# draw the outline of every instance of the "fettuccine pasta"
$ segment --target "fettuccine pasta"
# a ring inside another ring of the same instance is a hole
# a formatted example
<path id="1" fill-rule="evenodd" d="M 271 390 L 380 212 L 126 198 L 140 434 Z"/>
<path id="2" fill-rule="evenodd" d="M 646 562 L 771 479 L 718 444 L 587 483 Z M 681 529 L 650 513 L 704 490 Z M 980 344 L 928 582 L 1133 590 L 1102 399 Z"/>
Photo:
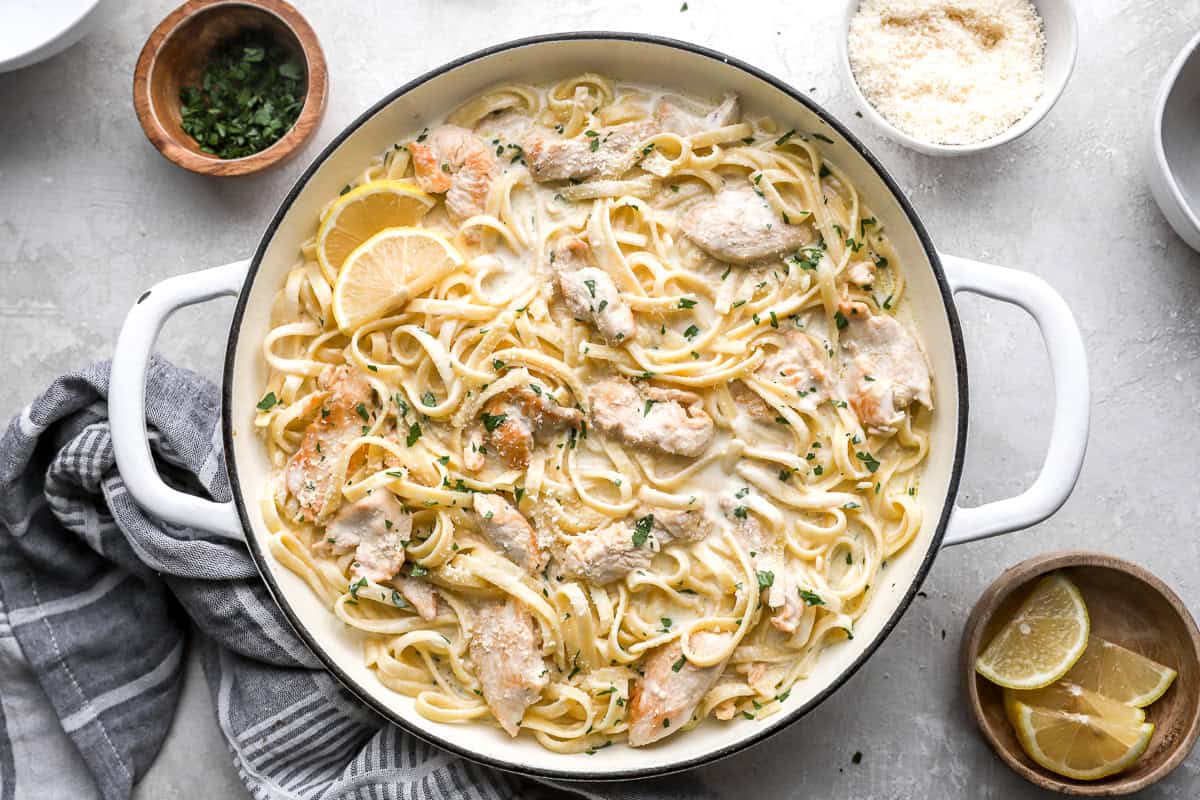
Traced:
<path id="1" fill-rule="evenodd" d="M 776 712 L 828 646 L 851 637 L 886 561 L 912 541 L 923 523 L 917 492 L 933 406 L 932 379 L 920 342 L 893 314 L 905 296 L 904 271 L 883 230 L 845 175 L 822 157 L 823 134 L 744 114 L 735 95 L 713 103 L 585 74 L 545 86 L 498 85 L 377 157 L 327 207 L 278 294 L 263 354 L 271 371 L 255 421 L 276 471 L 260 502 L 274 558 L 305 581 L 341 621 L 364 635 L 364 658 L 386 687 L 412 698 L 420 715 L 442 722 L 494 724 L 560 752 L 585 752 L 617 741 L 640 747 L 710 719 L 759 720 Z M 384 228 L 363 228 L 374 213 Z"/>

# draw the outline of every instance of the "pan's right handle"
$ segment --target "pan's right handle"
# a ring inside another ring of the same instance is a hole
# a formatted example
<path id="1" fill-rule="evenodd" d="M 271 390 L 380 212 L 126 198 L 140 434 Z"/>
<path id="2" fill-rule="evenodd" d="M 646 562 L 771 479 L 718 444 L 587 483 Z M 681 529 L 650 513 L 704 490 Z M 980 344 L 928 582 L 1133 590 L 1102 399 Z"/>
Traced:
<path id="1" fill-rule="evenodd" d="M 237 539 L 245 537 L 233 502 L 216 502 L 175 490 L 165 483 L 156 470 L 149 445 L 145 415 L 146 372 L 154 343 L 166 319 L 180 308 L 223 296 L 238 295 L 251 262 L 245 260 L 206 270 L 170 278 L 159 283 L 141 297 L 128 314 L 119 335 L 111 367 L 108 405 L 111 433 L 117 466 L 132 497 L 142 508 L 159 518 L 178 525 L 198 528 Z"/>
<path id="2" fill-rule="evenodd" d="M 1054 383 L 1054 413 L 1049 443 L 1043 465 L 1032 485 L 1016 496 L 973 507 L 954 506 L 943 545 L 954 545 L 1026 528 L 1045 520 L 1061 507 L 1075 486 L 1083 464 L 1089 432 L 1089 382 L 1085 348 L 1079 328 L 1070 309 L 1060 294 L 1041 278 L 1023 271 L 985 264 L 946 254 L 939 254 L 953 292 L 971 292 L 1018 306 L 1031 315 L 1039 327 L 1047 350 Z"/>

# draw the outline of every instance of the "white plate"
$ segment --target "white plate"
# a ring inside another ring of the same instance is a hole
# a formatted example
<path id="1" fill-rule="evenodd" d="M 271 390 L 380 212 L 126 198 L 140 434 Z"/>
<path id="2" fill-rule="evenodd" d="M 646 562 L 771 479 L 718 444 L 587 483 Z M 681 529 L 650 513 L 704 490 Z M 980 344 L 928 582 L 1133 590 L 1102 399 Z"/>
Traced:
<path id="1" fill-rule="evenodd" d="M 92 28 L 99 16 L 97 12 L 105 0 L 44 0 L 38 3 L 27 0 L 0 0 L 0 72 L 6 72 L 36 63 L 57 54 L 76 42 Z"/>

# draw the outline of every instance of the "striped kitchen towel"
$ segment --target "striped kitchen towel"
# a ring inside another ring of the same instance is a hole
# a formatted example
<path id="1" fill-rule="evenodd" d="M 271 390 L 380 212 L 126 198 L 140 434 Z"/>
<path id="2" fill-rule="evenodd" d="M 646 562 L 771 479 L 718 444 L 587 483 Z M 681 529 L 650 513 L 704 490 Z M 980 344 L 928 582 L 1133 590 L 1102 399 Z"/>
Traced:
<path id="1" fill-rule="evenodd" d="M 132 501 L 115 466 L 107 418 L 108 363 L 99 363 L 62 377 L 12 420 L 0 441 L 0 799 L 73 797 L 126 798 L 156 756 L 173 718 L 187 646 L 199 647 L 219 722 L 242 780 L 254 798 L 322 799 L 565 797 L 567 787 L 535 784 L 443 752 L 394 727 L 357 702 L 318 663 L 272 601 L 243 545 L 149 517 Z M 147 410 L 151 446 L 164 478 L 180 489 L 222 500 L 230 498 L 220 439 L 218 389 L 204 378 L 155 358 L 148 373 Z M 706 796 L 702 784 L 685 776 L 650 782 L 569 786 L 569 794 L 597 798 L 690 798 Z"/>

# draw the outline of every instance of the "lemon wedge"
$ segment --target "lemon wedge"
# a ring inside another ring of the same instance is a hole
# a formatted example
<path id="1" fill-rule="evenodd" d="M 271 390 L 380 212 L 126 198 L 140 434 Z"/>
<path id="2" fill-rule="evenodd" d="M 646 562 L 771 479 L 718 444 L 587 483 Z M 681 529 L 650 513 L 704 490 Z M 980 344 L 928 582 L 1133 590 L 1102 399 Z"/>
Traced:
<path id="1" fill-rule="evenodd" d="M 1091 635 L 1085 653 L 1073 667 L 1068 675 L 1070 681 L 1084 688 L 1121 703 L 1140 708 L 1147 706 L 1159 699 L 1171 685 L 1177 676 L 1176 671 L 1130 650 Z"/>
<path id="2" fill-rule="evenodd" d="M 408 181 L 390 180 L 375 180 L 359 186 L 343 195 L 328 209 L 321 222 L 316 239 L 316 255 L 323 272 L 330 283 L 334 283 L 341 267 L 352 252 L 370 237 L 387 228 L 413 226 L 436 204 L 436 198 L 423 192 L 414 184 Z"/>
<path id="3" fill-rule="evenodd" d="M 1014 616 L 995 636 L 976 660 L 975 669 L 984 677 L 1005 688 L 1027 690 L 1042 688 L 1062 678 L 1083 654 L 1088 642 L 1090 623 L 1085 603 L 1077 587 L 1066 576 L 1056 573 L 1042 579 Z"/>
<path id="4" fill-rule="evenodd" d="M 1096 780 L 1122 771 L 1134 763 L 1146 751 L 1154 730 L 1154 724 L 1115 721 L 1094 715 L 1034 707 L 1015 701 L 1008 705 L 1008 714 L 1022 748 L 1030 758 L 1043 767 L 1060 775 L 1077 780 Z"/>
<path id="5" fill-rule="evenodd" d="M 402 306 L 410 299 L 424 292 L 463 262 L 463 258 L 443 236 L 421 228 L 388 228 L 366 240 L 347 257 L 338 275 L 334 290 L 332 306 L 336 322 L 344 332 L 357 327 Z"/>
<path id="6" fill-rule="evenodd" d="M 1130 706 L 1069 681 L 1075 670 L 1071 670 L 1066 678 L 1041 689 L 1026 691 L 1004 690 L 1006 708 L 1017 702 L 1033 707 L 1055 710 L 1100 717 L 1112 722 L 1130 725 L 1137 725 L 1145 722 L 1145 713 L 1142 709 Z"/>

